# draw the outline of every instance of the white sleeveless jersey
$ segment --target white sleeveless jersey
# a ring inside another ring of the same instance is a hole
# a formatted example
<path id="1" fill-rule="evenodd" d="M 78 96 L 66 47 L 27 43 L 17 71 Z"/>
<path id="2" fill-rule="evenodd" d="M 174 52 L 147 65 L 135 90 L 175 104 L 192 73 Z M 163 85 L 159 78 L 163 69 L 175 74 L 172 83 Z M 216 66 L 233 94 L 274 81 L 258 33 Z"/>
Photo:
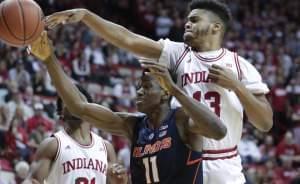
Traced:
<path id="1" fill-rule="evenodd" d="M 54 135 L 58 141 L 58 149 L 56 157 L 54 162 L 52 165 L 50 173 L 45 183 L 50 184 L 106 184 L 106 176 L 108 164 L 107 159 L 107 150 L 103 139 L 97 135 L 91 132 L 92 141 L 91 145 L 85 146 L 78 143 L 73 139 L 64 131 L 60 131 L 54 134 Z"/>
<path id="2" fill-rule="evenodd" d="M 177 84 L 190 96 L 207 105 L 211 110 L 217 114 L 227 127 L 227 135 L 222 140 L 216 141 L 215 140 L 203 137 L 203 150 L 221 150 L 235 147 L 239 142 L 241 138 L 243 121 L 243 108 L 238 98 L 235 93 L 208 81 L 207 77 L 209 72 L 208 70 L 211 65 L 214 64 L 230 69 L 243 84 L 254 94 L 264 94 L 269 91 L 268 87 L 263 83 L 260 75 L 256 69 L 248 62 L 243 58 L 239 56 L 235 53 L 223 48 L 216 51 L 198 53 L 194 51 L 189 47 L 183 43 L 173 42 L 167 39 L 168 40 L 160 40 L 165 45 L 161 56 L 158 62 L 166 64 L 169 69 L 177 75 Z M 172 102 L 172 106 L 177 106 L 179 105 L 177 101 L 173 99 Z"/>

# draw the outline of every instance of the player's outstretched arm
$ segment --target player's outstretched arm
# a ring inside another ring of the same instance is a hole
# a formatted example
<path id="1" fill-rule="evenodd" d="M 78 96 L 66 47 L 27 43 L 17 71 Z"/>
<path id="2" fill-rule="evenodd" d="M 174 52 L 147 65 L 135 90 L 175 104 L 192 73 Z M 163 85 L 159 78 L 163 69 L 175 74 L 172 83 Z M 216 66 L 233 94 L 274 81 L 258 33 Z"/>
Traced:
<path id="1" fill-rule="evenodd" d="M 130 31 L 124 27 L 104 19 L 86 9 L 71 9 L 73 10 L 68 10 L 60 12 L 55 13 L 51 15 L 46 18 L 46 23 L 50 29 L 59 24 L 72 23 L 81 21 L 85 24 L 105 40 L 110 43 L 118 47 L 122 48 L 135 54 L 144 57 L 158 59 L 161 54 L 163 46 L 157 42 L 143 36 L 134 33 Z"/>
<path id="2" fill-rule="evenodd" d="M 131 139 L 131 131 L 132 133 L 134 123 L 122 119 L 118 114 L 113 112 L 109 109 L 103 106 L 96 104 L 92 103 L 88 103 L 86 99 L 80 92 L 70 79 L 64 72 L 62 68 L 56 58 L 53 51 L 52 45 L 48 39 L 46 32 L 43 32 L 40 38 L 30 45 L 30 52 L 43 62 L 46 66 L 52 81 L 59 95 L 62 99 L 64 103 L 72 114 L 78 117 L 83 120 L 93 124 L 93 125 L 111 133 L 125 136 Z"/>
<path id="3" fill-rule="evenodd" d="M 176 98 L 182 106 L 182 108 L 178 110 L 176 117 L 177 122 L 186 122 L 188 125 L 188 131 L 189 131 L 195 134 L 199 134 L 209 138 L 217 139 L 217 140 L 221 139 L 225 136 L 227 132 L 227 128 L 217 116 L 216 114 L 215 114 L 204 105 L 190 97 L 179 88 L 173 81 L 167 68 L 159 63 L 149 63 L 143 62 L 143 66 L 151 71 L 146 74 L 151 75 L 157 78 L 162 88 L 163 88 Z"/>

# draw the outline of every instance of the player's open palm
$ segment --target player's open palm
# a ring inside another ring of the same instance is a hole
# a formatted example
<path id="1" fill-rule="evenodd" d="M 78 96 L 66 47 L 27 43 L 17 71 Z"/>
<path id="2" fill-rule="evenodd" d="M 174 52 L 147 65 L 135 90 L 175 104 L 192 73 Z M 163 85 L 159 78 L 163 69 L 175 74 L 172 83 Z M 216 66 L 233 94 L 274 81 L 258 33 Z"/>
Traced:
<path id="1" fill-rule="evenodd" d="M 52 55 L 53 49 L 50 40 L 48 38 L 47 33 L 48 32 L 44 31 L 39 38 L 32 43 L 28 48 L 29 52 L 39 59 L 39 60 L 44 61 Z"/>
<path id="2" fill-rule="evenodd" d="M 211 81 L 212 82 L 217 84 L 227 89 L 231 90 L 235 90 L 236 88 L 240 83 L 240 82 L 235 74 L 230 70 L 226 68 L 217 65 L 213 65 L 209 68 L 209 72 L 208 77 Z"/>
<path id="3" fill-rule="evenodd" d="M 47 26 L 49 29 L 53 29 L 55 27 L 60 24 L 75 23 L 81 21 L 84 16 L 85 16 L 87 11 L 86 9 L 82 9 L 78 8 L 79 9 L 74 9 L 58 12 L 55 13 L 51 15 L 46 17 L 45 21 Z"/>

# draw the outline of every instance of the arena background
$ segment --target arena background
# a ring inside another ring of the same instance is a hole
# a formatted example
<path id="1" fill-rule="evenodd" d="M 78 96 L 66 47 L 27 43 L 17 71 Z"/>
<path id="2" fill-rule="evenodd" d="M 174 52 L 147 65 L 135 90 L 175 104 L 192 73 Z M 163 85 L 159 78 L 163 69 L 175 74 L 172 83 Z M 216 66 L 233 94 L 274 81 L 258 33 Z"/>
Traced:
<path id="1" fill-rule="evenodd" d="M 256 130 L 245 120 L 243 135 L 239 148 L 248 184 L 279 184 L 300 183 L 300 148 L 300 72 L 299 67 L 296 63 L 300 63 L 300 29 L 299 24 L 300 10 L 300 1 L 296 0 L 228 0 L 234 19 L 232 26 L 226 37 L 224 46 L 239 53 L 256 67 L 271 90 L 268 96 L 274 111 L 274 126 L 270 133 L 264 134 Z M 0 184 L 20 183 L 27 173 L 35 151 L 40 142 L 45 138 L 62 127 L 55 113 L 55 105 L 56 93 L 47 74 L 45 67 L 23 49 L 8 47 L 0 41 Z M 60 27 L 49 33 L 54 42 L 57 55 L 66 72 L 73 78 L 81 83 L 93 96 L 95 101 L 118 111 L 125 111 L 134 112 L 135 83 L 141 72 L 140 66 L 134 56 L 107 43 L 94 35 L 82 24 Z M 85 7 L 110 20 L 125 26 L 135 32 L 157 39 L 167 37 L 176 41 L 182 41 L 182 37 L 188 0 L 37 0 L 46 15 L 58 11 L 72 8 Z M 113 143 L 118 153 L 118 157 L 128 168 L 130 151 L 126 140 L 107 134 L 96 129 L 94 130 Z"/>

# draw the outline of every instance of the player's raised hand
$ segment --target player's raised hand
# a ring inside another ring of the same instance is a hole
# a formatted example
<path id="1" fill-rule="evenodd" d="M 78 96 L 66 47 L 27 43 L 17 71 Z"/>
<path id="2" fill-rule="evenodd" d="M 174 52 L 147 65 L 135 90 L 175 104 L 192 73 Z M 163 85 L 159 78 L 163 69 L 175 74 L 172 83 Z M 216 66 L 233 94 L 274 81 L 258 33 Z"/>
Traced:
<path id="1" fill-rule="evenodd" d="M 30 54 L 32 54 L 40 60 L 42 61 L 46 61 L 53 53 L 53 49 L 51 41 L 48 39 L 47 32 L 45 31 L 43 31 L 40 37 L 31 44 L 29 45 L 28 50 Z"/>
<path id="2" fill-rule="evenodd" d="M 238 77 L 230 70 L 226 68 L 214 64 L 209 68 L 209 72 L 208 77 L 211 81 L 212 82 L 217 84 L 227 89 L 232 90 L 234 91 L 241 83 L 238 79 Z"/>
<path id="3" fill-rule="evenodd" d="M 76 9 L 74 9 L 58 12 L 54 13 L 51 15 L 47 16 L 45 20 L 46 24 L 49 29 L 52 29 L 58 25 L 61 24 L 75 23 L 81 21 L 84 16 L 85 16 L 88 11 L 88 10 L 80 8 Z"/>
<path id="4" fill-rule="evenodd" d="M 143 68 L 149 70 L 149 72 L 146 72 L 146 74 L 154 77 L 157 78 L 160 84 L 160 86 L 170 94 L 173 94 L 175 88 L 177 87 L 173 80 L 167 67 L 157 62 L 150 59 L 140 58 L 139 60 L 142 65 Z"/>

